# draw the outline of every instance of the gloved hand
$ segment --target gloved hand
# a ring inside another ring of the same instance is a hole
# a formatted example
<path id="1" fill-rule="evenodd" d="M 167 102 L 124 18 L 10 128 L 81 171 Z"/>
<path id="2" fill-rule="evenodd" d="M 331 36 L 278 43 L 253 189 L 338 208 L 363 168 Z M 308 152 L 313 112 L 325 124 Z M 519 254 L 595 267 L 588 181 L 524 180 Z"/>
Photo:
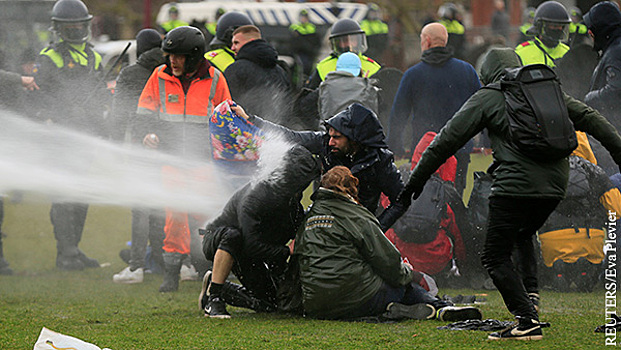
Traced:
<path id="1" fill-rule="evenodd" d="M 407 208 L 411 205 L 411 200 L 415 200 L 419 197 L 423 190 L 425 182 L 422 182 L 422 185 L 419 185 L 420 182 L 410 180 L 403 189 L 398 196 L 396 201 L 401 205 Z"/>

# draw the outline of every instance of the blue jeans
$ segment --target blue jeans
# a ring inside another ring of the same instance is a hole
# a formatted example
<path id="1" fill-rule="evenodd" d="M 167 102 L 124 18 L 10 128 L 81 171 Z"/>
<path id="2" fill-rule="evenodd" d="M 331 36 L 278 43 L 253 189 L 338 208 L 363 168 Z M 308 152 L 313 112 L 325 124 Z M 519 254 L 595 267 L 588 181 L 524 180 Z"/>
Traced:
<path id="1" fill-rule="evenodd" d="M 439 300 L 433 296 L 421 286 L 412 282 L 405 286 L 394 287 L 384 282 L 378 292 L 373 297 L 351 313 L 351 318 L 355 318 L 369 316 L 375 316 L 380 315 L 386 311 L 386 307 L 392 302 L 396 302 L 407 305 L 412 305 L 422 303 L 435 305 Z"/>

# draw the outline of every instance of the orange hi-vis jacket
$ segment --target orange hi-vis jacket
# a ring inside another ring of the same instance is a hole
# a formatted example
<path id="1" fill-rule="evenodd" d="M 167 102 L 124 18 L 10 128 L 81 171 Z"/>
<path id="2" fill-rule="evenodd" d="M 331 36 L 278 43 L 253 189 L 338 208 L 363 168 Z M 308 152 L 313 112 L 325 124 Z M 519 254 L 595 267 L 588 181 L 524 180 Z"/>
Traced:
<path id="1" fill-rule="evenodd" d="M 156 133 L 160 140 L 160 149 L 164 151 L 172 151 L 176 154 L 187 156 L 195 156 L 206 159 L 210 156 L 209 120 L 216 106 L 231 97 L 227 83 L 222 73 L 206 62 L 208 69 L 199 69 L 199 73 L 193 79 L 185 94 L 180 80 L 171 73 L 169 68 L 165 65 L 156 68 L 145 85 L 139 100 L 137 113 L 145 115 L 159 115 L 158 119 L 154 119 L 149 127 L 150 131 Z"/>

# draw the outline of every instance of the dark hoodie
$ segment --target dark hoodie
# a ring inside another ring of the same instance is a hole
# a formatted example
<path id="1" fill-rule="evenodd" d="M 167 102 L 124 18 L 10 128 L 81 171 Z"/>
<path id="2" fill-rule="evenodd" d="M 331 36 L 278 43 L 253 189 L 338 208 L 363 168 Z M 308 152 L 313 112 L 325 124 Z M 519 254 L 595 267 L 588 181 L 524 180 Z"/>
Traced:
<path id="1" fill-rule="evenodd" d="M 505 114 L 505 101 L 502 92 L 490 89 L 481 89 L 470 98 L 440 132 L 424 153 L 408 182 L 408 188 L 420 188 L 442 163 L 471 138 L 484 129 L 488 129 L 493 151 L 494 163 L 492 192 L 491 196 L 520 197 L 529 197 L 559 199 L 564 197 L 568 176 L 568 165 L 567 158 L 547 163 L 535 161 L 512 148 L 507 142 L 508 124 Z M 565 95 L 569 116 L 577 129 L 589 133 L 595 137 L 610 150 L 617 164 L 621 163 L 621 138 L 612 125 L 597 112 L 577 100 Z M 481 70 L 481 79 L 483 83 L 488 84 L 499 80 L 504 73 L 504 69 L 517 67 L 521 64 L 513 49 L 496 49 L 490 51 L 484 60 Z"/>
<path id="2" fill-rule="evenodd" d="M 116 84 L 112 112 L 115 127 L 113 134 L 116 139 L 121 139 L 126 131 L 128 124 L 132 124 L 136 120 L 135 115 L 139 98 L 144 87 L 153 70 L 160 65 L 165 63 L 165 59 L 163 53 L 159 47 L 154 47 L 141 54 L 135 64 L 125 67 L 120 73 L 117 79 Z M 134 131 L 136 125 L 129 125 Z M 137 135 L 141 137 L 144 135 Z"/>
<path id="3" fill-rule="evenodd" d="M 387 147 L 382 127 L 375 113 L 360 104 L 354 103 L 345 110 L 326 121 L 327 125 L 342 133 L 349 139 L 359 143 L 362 147 L 356 154 L 350 157 L 338 157 L 332 153 L 329 144 L 330 137 L 328 133 L 307 131 L 297 132 L 254 116 L 249 120 L 265 131 L 283 134 L 286 139 L 306 147 L 311 152 L 320 156 L 324 172 L 339 164 L 348 167 L 359 180 L 359 199 L 361 204 L 374 214 L 377 210 L 380 196 L 382 192 L 394 203 L 403 186 L 400 174 L 394 163 L 393 153 Z M 393 206 L 384 211 L 378 218 L 384 230 L 388 229 L 403 212 L 403 208 Z"/>
<path id="4" fill-rule="evenodd" d="M 233 99 L 245 108 L 249 113 L 265 115 L 271 114 L 282 107 L 277 103 L 282 101 L 287 106 L 291 101 L 288 95 L 290 88 L 289 79 L 287 73 L 278 63 L 278 52 L 263 39 L 247 42 L 239 51 L 235 58 L 235 62 L 228 66 L 224 72 Z"/>
<path id="5" fill-rule="evenodd" d="M 604 52 L 593 74 L 590 91 L 585 98 L 585 102 L 602 113 L 617 129 L 621 131 L 621 111 L 618 104 L 621 99 L 621 13 L 616 4 L 609 2 L 602 2 L 597 4 L 584 16 L 585 24 L 593 32 L 595 40 L 595 49 Z"/>
<path id="6" fill-rule="evenodd" d="M 214 231 L 220 227 L 232 227 L 237 229 L 241 232 L 243 239 L 242 251 L 255 259 L 267 262 L 283 263 L 289 255 L 289 249 L 286 245 L 289 240 L 294 238 L 298 226 L 302 223 L 304 216 L 304 211 L 300 203 L 301 195 L 305 188 L 320 175 L 320 165 L 317 159 L 305 148 L 298 146 L 293 146 L 285 155 L 282 165 L 273 171 L 270 175 L 256 183 L 249 183 L 235 193 L 228 202 L 220 215 L 211 221 L 207 226 L 207 230 Z"/>

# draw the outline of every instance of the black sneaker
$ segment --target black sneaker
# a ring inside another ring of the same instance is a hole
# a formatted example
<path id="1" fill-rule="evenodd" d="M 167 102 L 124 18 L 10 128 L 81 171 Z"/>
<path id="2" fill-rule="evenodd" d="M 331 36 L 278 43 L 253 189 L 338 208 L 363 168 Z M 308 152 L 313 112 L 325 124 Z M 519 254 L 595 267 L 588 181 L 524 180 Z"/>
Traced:
<path id="1" fill-rule="evenodd" d="M 85 266 L 83 262 L 79 260 L 77 256 L 69 256 L 71 257 L 63 256 L 57 256 L 56 263 L 57 268 L 61 270 L 70 271 L 82 270 L 86 267 Z"/>
<path id="2" fill-rule="evenodd" d="M 539 307 L 540 301 L 540 297 L 538 293 L 528 293 L 528 296 L 534 307 L 537 312 L 538 314 L 540 310 Z"/>
<path id="3" fill-rule="evenodd" d="M 475 307 L 466 307 L 448 306 L 440 309 L 437 312 L 436 318 L 441 321 L 449 322 L 453 322 L 471 320 L 482 320 L 482 315 L 479 309 Z"/>
<path id="4" fill-rule="evenodd" d="M 550 323 L 543 323 L 536 320 L 524 319 L 519 319 L 519 321 L 501 331 L 492 333 L 488 336 L 488 340 L 541 340 L 543 337 L 541 328 L 550 327 Z"/>
<path id="5" fill-rule="evenodd" d="M 207 304 L 204 310 L 205 312 L 205 317 L 216 318 L 231 318 L 231 316 L 226 309 L 226 304 L 220 297 L 209 296 Z"/>
<path id="6" fill-rule="evenodd" d="M 394 320 L 406 319 L 423 320 L 434 318 L 433 317 L 435 313 L 435 309 L 432 305 L 428 304 L 421 304 L 407 305 L 395 302 L 388 304 L 386 311 L 382 316 L 384 318 Z"/>
<path id="7" fill-rule="evenodd" d="M 199 306 L 200 310 L 204 310 L 207 305 L 209 297 L 208 288 L 211 281 L 212 270 L 208 270 L 205 274 L 203 278 L 201 291 L 199 297 Z"/>
<path id="8" fill-rule="evenodd" d="M 78 255 L 78 260 L 82 262 L 86 268 L 100 268 L 100 264 L 96 259 L 86 256 L 81 250 Z"/>

